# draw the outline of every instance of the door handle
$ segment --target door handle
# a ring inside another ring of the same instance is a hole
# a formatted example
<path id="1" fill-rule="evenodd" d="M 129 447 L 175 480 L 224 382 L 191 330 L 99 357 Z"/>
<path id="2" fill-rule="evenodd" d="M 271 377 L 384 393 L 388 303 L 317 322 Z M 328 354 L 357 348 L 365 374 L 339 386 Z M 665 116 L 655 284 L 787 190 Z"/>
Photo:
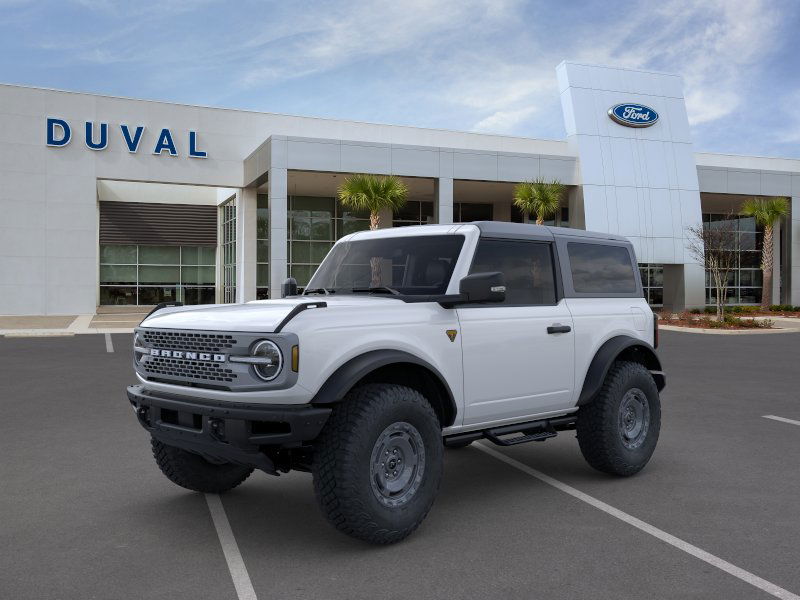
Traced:
<path id="1" fill-rule="evenodd" d="M 571 326 L 566 325 L 555 324 L 547 327 L 547 334 L 568 333 L 571 331 Z"/>

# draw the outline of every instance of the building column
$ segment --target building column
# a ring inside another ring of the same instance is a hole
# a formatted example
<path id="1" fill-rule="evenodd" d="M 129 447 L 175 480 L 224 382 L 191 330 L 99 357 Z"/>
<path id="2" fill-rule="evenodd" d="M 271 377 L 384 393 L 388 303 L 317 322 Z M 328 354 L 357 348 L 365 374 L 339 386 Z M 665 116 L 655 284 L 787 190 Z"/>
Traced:
<path id="1" fill-rule="evenodd" d="M 785 272 L 788 276 L 789 280 L 785 285 L 789 291 L 788 298 L 788 302 L 796 306 L 800 305 L 800 195 L 796 195 L 791 198 L 790 218 L 786 221 L 789 223 L 788 239 L 790 261 Z"/>
<path id="2" fill-rule="evenodd" d="M 454 183 L 452 178 L 445 178 L 441 177 L 434 180 L 435 212 L 436 222 L 439 224 L 453 224 L 453 195 Z"/>
<path id="3" fill-rule="evenodd" d="M 665 310 L 677 312 L 693 308 L 703 308 L 705 304 L 705 274 L 704 267 L 699 264 L 692 263 L 688 264 L 664 264 L 664 295 L 663 302 Z"/>
<path id="4" fill-rule="evenodd" d="M 256 299 L 256 234 L 257 196 L 255 188 L 242 188 L 237 190 L 236 209 L 236 303 L 242 303 Z"/>
<path id="5" fill-rule="evenodd" d="M 270 299 L 281 298 L 281 285 L 288 275 L 287 241 L 288 237 L 287 227 L 288 217 L 288 172 L 286 168 L 273 168 L 268 171 L 268 202 L 270 235 L 269 242 L 270 251 L 269 262 L 270 282 L 269 280 Z"/>

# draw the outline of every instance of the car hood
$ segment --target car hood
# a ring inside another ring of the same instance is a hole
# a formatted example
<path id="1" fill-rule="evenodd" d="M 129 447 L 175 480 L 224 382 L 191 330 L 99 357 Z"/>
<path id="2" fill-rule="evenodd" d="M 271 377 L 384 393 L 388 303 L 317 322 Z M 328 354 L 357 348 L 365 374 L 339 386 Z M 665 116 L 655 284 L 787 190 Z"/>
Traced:
<path id="1" fill-rule="evenodd" d="M 142 327 L 172 329 L 214 331 L 233 331 L 266 333 L 273 332 L 295 307 L 301 304 L 325 302 L 330 310 L 338 307 L 369 306 L 379 305 L 384 306 L 388 303 L 402 303 L 402 301 L 388 297 L 372 295 L 356 296 L 315 296 L 256 301 L 243 304 L 225 304 L 173 307 L 163 308 L 145 319 L 141 324 Z"/>

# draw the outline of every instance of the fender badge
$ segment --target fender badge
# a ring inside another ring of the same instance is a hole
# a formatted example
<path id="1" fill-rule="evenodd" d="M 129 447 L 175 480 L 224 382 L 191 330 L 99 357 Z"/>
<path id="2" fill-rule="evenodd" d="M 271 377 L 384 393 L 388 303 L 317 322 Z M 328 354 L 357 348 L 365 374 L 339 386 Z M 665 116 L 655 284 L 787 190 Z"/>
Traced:
<path id="1" fill-rule="evenodd" d="M 446 330 L 446 334 L 452 343 L 453 342 L 454 342 L 457 335 L 457 330 L 451 329 L 450 330 Z"/>

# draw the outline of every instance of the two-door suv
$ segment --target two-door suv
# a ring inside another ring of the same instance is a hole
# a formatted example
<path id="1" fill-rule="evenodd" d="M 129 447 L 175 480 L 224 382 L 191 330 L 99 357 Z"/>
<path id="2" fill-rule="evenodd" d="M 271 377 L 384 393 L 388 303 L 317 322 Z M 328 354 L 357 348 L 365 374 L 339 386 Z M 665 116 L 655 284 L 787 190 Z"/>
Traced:
<path id="1" fill-rule="evenodd" d="M 220 494 L 240 484 L 256 469 L 273 475 L 293 469 L 312 472 L 315 493 L 326 519 L 344 533 L 376 543 L 396 542 L 413 532 L 429 512 L 440 484 L 444 449 L 462 447 L 482 438 L 503 446 L 547 439 L 564 430 L 576 430 L 580 449 L 591 467 L 616 475 L 632 475 L 644 467 L 654 451 L 660 429 L 660 392 L 666 381 L 656 354 L 657 332 L 654 316 L 644 299 L 633 248 L 623 237 L 579 230 L 497 222 L 416 226 L 354 233 L 337 241 L 301 295 L 292 279 L 284 284 L 285 298 L 231 305 L 159 307 L 144 320 L 134 334 L 134 365 L 139 383 L 128 388 L 128 397 L 142 426 L 150 433 L 156 463 L 171 481 L 190 490 Z"/>

